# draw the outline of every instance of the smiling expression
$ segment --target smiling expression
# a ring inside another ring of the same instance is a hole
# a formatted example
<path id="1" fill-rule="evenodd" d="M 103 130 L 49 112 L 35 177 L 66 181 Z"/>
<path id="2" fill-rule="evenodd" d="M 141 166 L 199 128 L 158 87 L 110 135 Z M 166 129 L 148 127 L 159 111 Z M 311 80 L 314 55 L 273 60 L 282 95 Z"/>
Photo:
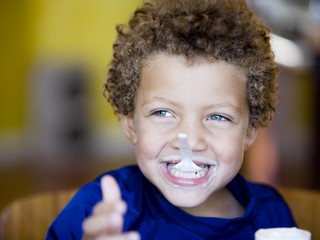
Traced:
<path id="1" fill-rule="evenodd" d="M 246 78 L 244 73 L 238 68 L 228 63 L 216 60 L 209 61 L 203 58 L 194 58 L 188 61 L 184 56 L 161 54 L 151 56 L 142 69 L 140 82 L 136 95 L 135 112 L 126 116 L 120 116 L 123 129 L 129 138 L 135 146 L 136 160 L 142 172 L 161 192 L 172 204 L 182 208 L 197 208 L 219 198 L 221 191 L 225 191 L 225 187 L 238 172 L 242 164 L 244 151 L 253 141 L 256 135 L 256 129 L 248 128 L 248 110 L 246 100 Z M 180 146 L 178 135 L 184 132 L 188 137 L 188 142 L 192 152 L 191 160 L 203 170 L 188 172 L 180 172 L 173 167 L 181 161 Z"/>

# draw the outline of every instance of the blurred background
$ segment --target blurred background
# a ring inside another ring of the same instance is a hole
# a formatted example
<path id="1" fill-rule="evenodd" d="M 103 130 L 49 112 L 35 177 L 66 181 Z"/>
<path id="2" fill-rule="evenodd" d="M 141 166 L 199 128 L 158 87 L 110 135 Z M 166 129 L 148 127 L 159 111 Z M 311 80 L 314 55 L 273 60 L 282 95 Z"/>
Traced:
<path id="1" fill-rule="evenodd" d="M 115 24 L 126 22 L 141 0 L 94 0 L 90 1 L 74 0 L 13 0 L 0 2 L 1 46 L 0 97 L 0 210 L 15 198 L 38 192 L 79 186 L 94 179 L 97 175 L 111 169 L 134 163 L 133 148 L 123 134 L 110 106 L 101 94 L 107 65 L 112 55 L 112 44 L 115 38 Z M 247 153 L 242 172 L 249 179 L 274 185 L 301 187 L 320 190 L 320 128 L 318 123 L 320 119 L 319 93 L 320 87 L 320 0 L 248 0 L 248 2 L 273 31 L 272 42 L 277 62 L 281 68 L 278 111 L 270 127 L 261 131 L 256 143 Z"/>

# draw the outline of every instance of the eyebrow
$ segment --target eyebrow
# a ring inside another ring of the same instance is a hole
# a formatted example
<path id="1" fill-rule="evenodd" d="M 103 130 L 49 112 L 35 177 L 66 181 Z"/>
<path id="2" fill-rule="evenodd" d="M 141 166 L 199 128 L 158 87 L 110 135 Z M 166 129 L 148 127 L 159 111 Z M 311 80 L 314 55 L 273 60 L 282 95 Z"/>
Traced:
<path id="1" fill-rule="evenodd" d="M 175 103 L 166 98 L 165 98 L 158 96 L 154 96 L 142 103 L 142 106 L 144 106 L 154 102 L 163 102 L 176 106 L 177 106 L 179 105 Z"/>
<path id="2" fill-rule="evenodd" d="M 208 106 L 207 108 L 229 108 L 234 109 L 238 111 L 240 111 L 240 108 L 231 104 L 221 103 L 217 103 L 219 104 L 213 104 Z"/>
<path id="3" fill-rule="evenodd" d="M 176 106 L 178 107 L 179 105 L 178 104 L 174 102 L 169 100 L 169 99 L 161 97 L 162 96 L 155 96 L 153 97 L 152 97 L 146 101 L 142 103 L 142 107 L 143 106 L 150 104 L 154 102 L 164 102 L 171 105 Z M 239 107 L 229 104 L 223 103 L 220 103 L 216 104 L 212 104 L 205 107 L 205 109 L 216 108 L 226 108 L 231 109 L 234 113 L 238 113 L 242 111 L 241 110 Z"/>

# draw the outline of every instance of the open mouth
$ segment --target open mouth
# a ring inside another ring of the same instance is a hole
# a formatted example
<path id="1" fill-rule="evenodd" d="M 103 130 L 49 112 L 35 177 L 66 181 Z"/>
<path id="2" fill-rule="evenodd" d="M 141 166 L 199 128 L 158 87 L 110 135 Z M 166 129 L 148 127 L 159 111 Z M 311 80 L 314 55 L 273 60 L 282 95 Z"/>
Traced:
<path id="1" fill-rule="evenodd" d="M 179 187 L 188 187 L 201 185 L 202 186 L 206 186 L 209 182 L 216 174 L 216 168 L 217 164 L 216 161 L 199 159 L 193 161 L 197 166 L 197 168 L 183 169 L 176 166 L 182 161 L 174 158 L 176 157 L 171 157 L 171 159 L 162 159 L 161 164 L 160 162 L 161 169 L 164 175 L 168 182 L 174 186 Z"/>
<path id="2" fill-rule="evenodd" d="M 169 163 L 168 162 L 167 167 L 169 174 L 175 177 L 186 178 L 192 179 L 193 178 L 200 178 L 206 175 L 206 174 L 211 166 L 209 165 L 200 165 L 199 168 L 201 169 L 193 170 L 181 170 L 178 168 L 176 168 L 176 165 L 178 165 L 173 163 Z"/>

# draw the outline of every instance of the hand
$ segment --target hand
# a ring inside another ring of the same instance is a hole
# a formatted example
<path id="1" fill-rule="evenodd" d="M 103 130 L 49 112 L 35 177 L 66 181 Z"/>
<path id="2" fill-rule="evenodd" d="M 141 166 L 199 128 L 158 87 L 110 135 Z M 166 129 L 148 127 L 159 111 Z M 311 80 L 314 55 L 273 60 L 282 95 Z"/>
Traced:
<path id="1" fill-rule="evenodd" d="M 111 176 L 107 175 L 102 178 L 101 181 L 102 196 L 103 198 L 101 202 L 97 203 L 94 207 L 92 215 L 86 219 L 83 223 L 83 239 L 86 240 L 96 239 L 99 240 L 139 240 L 140 238 L 139 234 L 135 231 L 124 233 L 122 233 L 123 221 L 124 221 L 123 217 L 127 209 L 127 205 L 121 198 L 121 192 L 117 183 L 115 179 Z"/>

